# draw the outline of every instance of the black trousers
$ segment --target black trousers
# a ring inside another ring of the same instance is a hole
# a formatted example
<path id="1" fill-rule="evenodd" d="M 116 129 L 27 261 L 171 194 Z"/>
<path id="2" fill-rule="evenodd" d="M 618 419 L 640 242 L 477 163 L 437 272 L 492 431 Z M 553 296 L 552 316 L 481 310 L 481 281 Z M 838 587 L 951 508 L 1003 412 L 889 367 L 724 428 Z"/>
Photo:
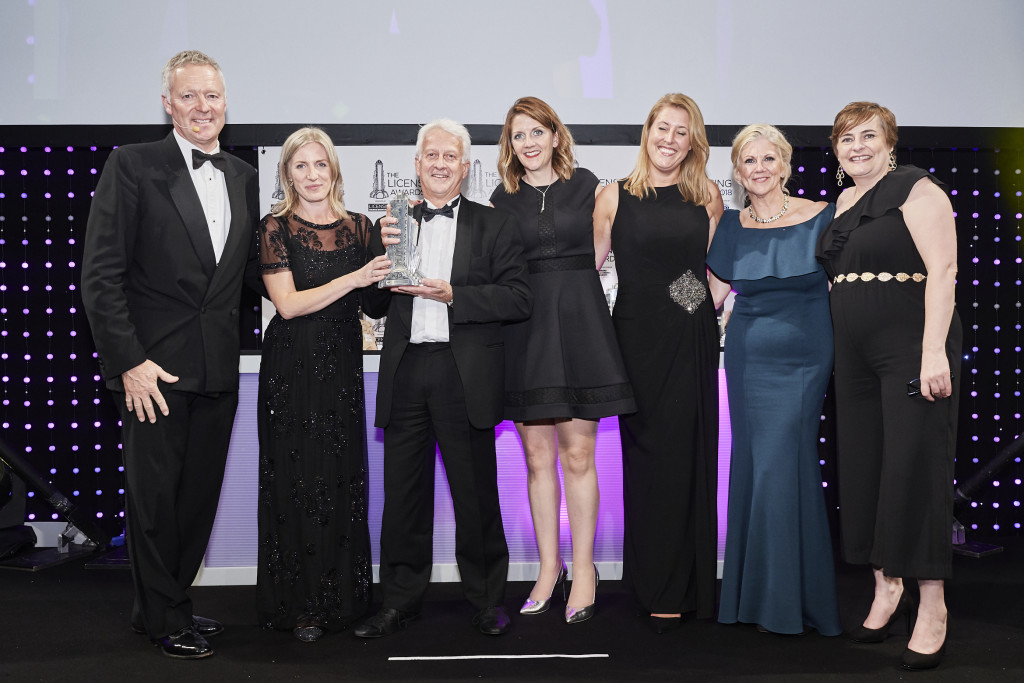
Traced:
<path id="1" fill-rule="evenodd" d="M 208 395 L 174 391 L 162 387 L 169 410 L 169 416 L 158 415 L 156 423 L 140 422 L 135 414 L 127 412 L 124 393 L 113 393 L 122 417 L 123 447 L 126 483 L 126 542 L 130 557 L 135 593 L 132 621 L 144 626 L 150 638 L 163 637 L 191 624 L 192 606 L 187 593 L 198 571 L 205 553 L 216 514 L 238 396 L 237 391 Z"/>
<path id="2" fill-rule="evenodd" d="M 384 430 L 384 483 L 385 499 L 381 536 L 380 578 L 384 606 L 410 613 L 418 612 L 429 581 L 432 566 L 434 477 L 435 449 L 440 448 L 453 503 L 456 525 L 456 557 L 466 597 L 478 610 L 502 604 L 509 560 L 498 499 L 494 429 L 477 429 L 468 422 L 464 392 L 452 352 L 447 344 L 409 344 L 396 372 L 390 422 Z"/>
<path id="3" fill-rule="evenodd" d="M 921 373 L 921 331 L 924 327 L 923 284 L 912 283 L 850 283 L 833 286 L 831 297 L 835 339 L 835 384 L 837 412 L 838 477 L 842 547 L 845 561 L 883 568 L 887 576 L 923 579 L 950 579 L 952 574 L 952 538 L 954 471 L 957 437 L 962 329 L 959 317 L 954 311 L 946 343 L 947 356 L 954 376 L 952 397 L 931 402 L 907 396 L 907 383 Z"/>

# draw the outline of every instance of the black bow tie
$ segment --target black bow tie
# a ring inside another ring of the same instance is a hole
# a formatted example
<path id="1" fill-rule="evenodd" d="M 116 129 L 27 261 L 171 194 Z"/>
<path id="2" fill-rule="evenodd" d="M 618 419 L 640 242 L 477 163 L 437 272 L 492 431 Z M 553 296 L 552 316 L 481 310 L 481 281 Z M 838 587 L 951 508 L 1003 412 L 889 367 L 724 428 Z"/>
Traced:
<path id="1" fill-rule="evenodd" d="M 219 152 L 211 155 L 207 154 L 193 148 L 192 153 L 192 161 L 194 170 L 200 168 L 206 161 L 210 161 L 214 167 L 223 172 L 227 171 L 227 161 L 223 153 Z"/>
<path id="2" fill-rule="evenodd" d="M 451 203 L 437 209 L 430 208 L 428 205 L 424 204 L 422 219 L 423 221 L 428 222 L 436 215 L 443 216 L 450 218 L 454 218 L 454 213 L 453 209 L 458 206 L 460 197 L 456 197 Z"/>

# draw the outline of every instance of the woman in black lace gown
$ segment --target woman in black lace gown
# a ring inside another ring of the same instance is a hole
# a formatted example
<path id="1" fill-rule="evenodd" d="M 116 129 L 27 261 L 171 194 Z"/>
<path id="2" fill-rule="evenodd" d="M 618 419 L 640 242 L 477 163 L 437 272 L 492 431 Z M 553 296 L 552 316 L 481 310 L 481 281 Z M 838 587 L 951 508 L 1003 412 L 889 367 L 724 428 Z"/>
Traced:
<path id="1" fill-rule="evenodd" d="M 370 599 L 371 561 L 368 524 L 361 329 L 359 320 L 360 290 L 382 280 L 391 265 L 384 255 L 370 260 L 368 246 L 371 223 L 364 215 L 347 213 L 342 203 L 342 179 L 334 145 L 322 130 L 305 127 L 290 135 L 283 146 L 279 170 L 285 197 L 260 224 L 260 266 L 263 280 L 277 311 L 265 333 L 259 381 L 258 428 L 260 442 L 258 604 L 261 623 L 276 629 L 291 629 L 300 640 L 314 643 L 327 629 L 342 629 L 366 612 Z"/>
<path id="2" fill-rule="evenodd" d="M 650 613 L 652 629 L 660 633 L 679 626 L 682 613 L 695 612 L 700 619 L 714 616 L 717 558 L 718 332 L 705 263 L 707 250 L 724 206 L 716 186 L 705 174 L 709 148 L 700 110 L 692 99 L 679 93 L 661 97 L 649 113 L 642 133 L 640 154 L 633 172 L 623 181 L 605 186 L 598 198 L 594 218 L 598 263 L 613 249 L 620 284 L 612 320 L 639 409 L 635 414 L 619 418 L 623 463 L 624 530 L 623 577 L 641 610 Z M 729 287 L 718 282 L 715 295 L 724 299 Z"/>

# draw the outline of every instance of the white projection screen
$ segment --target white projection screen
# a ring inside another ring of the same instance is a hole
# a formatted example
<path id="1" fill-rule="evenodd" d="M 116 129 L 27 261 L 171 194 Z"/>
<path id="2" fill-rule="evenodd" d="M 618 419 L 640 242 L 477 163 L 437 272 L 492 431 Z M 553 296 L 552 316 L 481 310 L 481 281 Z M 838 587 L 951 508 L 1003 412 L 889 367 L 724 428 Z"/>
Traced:
<path id="1" fill-rule="evenodd" d="M 446 115 L 469 124 L 499 123 L 512 100 L 529 93 L 547 99 L 569 124 L 632 124 L 641 122 L 651 104 L 664 92 L 681 91 L 698 101 L 709 125 L 740 125 L 758 120 L 784 125 L 827 125 L 846 102 L 863 98 L 880 102 L 894 110 L 901 126 L 1021 127 L 1024 121 L 1024 3 L 1017 0 L 858 0 L 850 3 L 827 0 L 518 0 L 509 3 L 486 0 L 288 0 L 0 0 L 0 126 L 166 124 L 159 96 L 159 73 L 167 58 L 183 48 L 201 49 L 219 61 L 227 76 L 230 124 L 408 124 Z"/>

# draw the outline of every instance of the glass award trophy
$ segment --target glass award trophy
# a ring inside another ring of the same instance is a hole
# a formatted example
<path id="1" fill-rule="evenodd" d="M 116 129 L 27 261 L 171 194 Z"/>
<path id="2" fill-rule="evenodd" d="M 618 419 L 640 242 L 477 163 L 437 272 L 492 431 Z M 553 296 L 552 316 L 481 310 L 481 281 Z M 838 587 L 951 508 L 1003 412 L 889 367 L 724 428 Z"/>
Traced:
<path id="1" fill-rule="evenodd" d="M 378 284 L 379 288 L 413 285 L 420 285 L 422 277 L 417 269 L 420 258 L 418 243 L 418 225 L 411 215 L 409 201 L 406 194 L 400 193 L 389 201 L 390 215 L 398 221 L 393 227 L 400 229 L 399 243 L 386 246 L 386 255 L 392 263 L 392 268 L 388 275 Z"/>

